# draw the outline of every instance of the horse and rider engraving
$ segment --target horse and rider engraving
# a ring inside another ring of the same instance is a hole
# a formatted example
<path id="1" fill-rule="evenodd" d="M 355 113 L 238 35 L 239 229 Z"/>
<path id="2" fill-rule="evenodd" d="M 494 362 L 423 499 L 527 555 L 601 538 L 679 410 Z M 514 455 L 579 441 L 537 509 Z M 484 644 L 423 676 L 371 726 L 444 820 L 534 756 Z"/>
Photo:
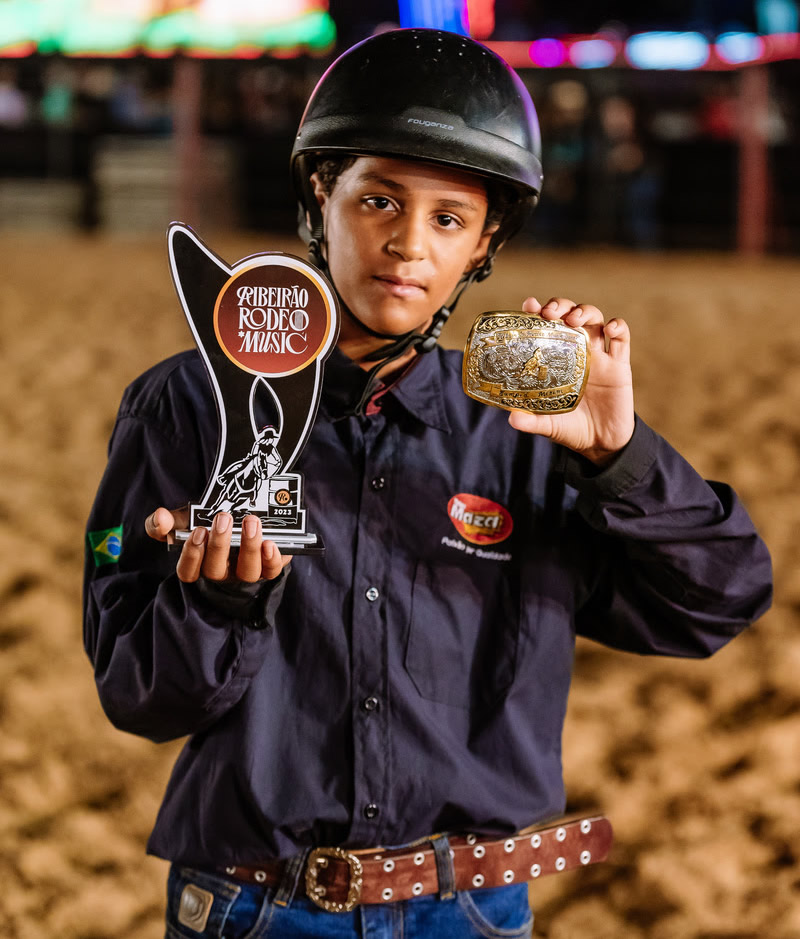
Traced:
<path id="1" fill-rule="evenodd" d="M 572 343 L 550 344 L 545 348 L 532 339 L 522 339 L 514 329 L 507 344 L 502 344 L 491 338 L 483 340 L 484 347 L 479 362 L 479 372 L 484 379 L 502 383 L 508 388 L 531 389 L 553 388 L 569 384 L 576 370 L 576 349 Z"/>
<path id="2" fill-rule="evenodd" d="M 222 487 L 214 503 L 207 511 L 212 516 L 220 511 L 232 511 L 251 509 L 255 506 L 261 487 L 265 481 L 279 472 L 284 463 L 277 449 L 278 433 L 274 427 L 268 426 L 260 432 L 247 456 L 230 464 L 217 476 L 217 481 Z"/>

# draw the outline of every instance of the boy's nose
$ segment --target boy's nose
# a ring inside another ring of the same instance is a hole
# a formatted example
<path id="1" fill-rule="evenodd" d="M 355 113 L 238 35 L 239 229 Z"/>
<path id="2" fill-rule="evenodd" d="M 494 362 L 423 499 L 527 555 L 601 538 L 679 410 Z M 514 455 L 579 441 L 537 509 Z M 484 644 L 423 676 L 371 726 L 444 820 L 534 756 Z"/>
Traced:
<path id="1" fill-rule="evenodd" d="M 422 259 L 426 254 L 426 230 L 424 217 L 415 213 L 400 219 L 393 229 L 386 246 L 389 253 L 401 258 L 406 261 Z"/>

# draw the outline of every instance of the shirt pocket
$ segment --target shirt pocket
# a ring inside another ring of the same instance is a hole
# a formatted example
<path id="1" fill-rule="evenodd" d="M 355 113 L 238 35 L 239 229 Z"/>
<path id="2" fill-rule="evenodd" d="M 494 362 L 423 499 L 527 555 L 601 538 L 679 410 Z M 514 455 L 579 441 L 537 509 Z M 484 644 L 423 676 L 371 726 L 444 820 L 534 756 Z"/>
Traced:
<path id="1" fill-rule="evenodd" d="M 434 569 L 422 560 L 417 563 L 413 579 L 410 619 L 405 656 L 405 669 L 420 695 L 429 700 L 463 708 L 494 703 L 508 691 L 514 681 L 519 637 L 519 582 L 514 570 L 501 563 L 464 559 L 467 563 L 461 566 L 439 564 Z"/>

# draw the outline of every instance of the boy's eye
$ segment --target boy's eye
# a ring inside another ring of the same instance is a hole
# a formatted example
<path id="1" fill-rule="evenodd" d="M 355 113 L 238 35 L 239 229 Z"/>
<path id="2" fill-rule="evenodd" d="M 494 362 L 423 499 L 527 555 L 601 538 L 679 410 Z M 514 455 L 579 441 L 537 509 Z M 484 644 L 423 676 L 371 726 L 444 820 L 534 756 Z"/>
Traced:
<path id="1" fill-rule="evenodd" d="M 455 217 L 448 214 L 441 214 L 436 217 L 439 225 L 444 228 L 452 228 L 458 226 L 458 221 Z"/>
<path id="2" fill-rule="evenodd" d="M 386 197 L 376 196 L 366 198 L 367 203 L 380 210 L 383 210 L 391 206 L 391 201 Z"/>

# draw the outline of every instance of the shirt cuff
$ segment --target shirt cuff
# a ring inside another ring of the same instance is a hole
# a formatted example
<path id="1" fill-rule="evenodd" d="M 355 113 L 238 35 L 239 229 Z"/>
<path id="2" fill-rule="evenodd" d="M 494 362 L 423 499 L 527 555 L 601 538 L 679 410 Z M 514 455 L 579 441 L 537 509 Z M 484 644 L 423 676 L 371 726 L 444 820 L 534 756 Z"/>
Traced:
<path id="1" fill-rule="evenodd" d="M 564 474 L 566 483 L 583 494 L 599 501 L 617 498 L 629 491 L 641 481 L 655 463 L 659 436 L 636 415 L 634 430 L 630 440 L 608 465 L 601 467 L 563 447 L 556 466 Z"/>
<path id="2" fill-rule="evenodd" d="M 195 586 L 200 596 L 217 612 L 236 620 L 242 621 L 250 628 L 261 630 L 273 627 L 276 613 L 281 600 L 289 568 L 288 566 L 274 580 L 251 583 L 220 581 L 213 581 L 200 577 Z"/>

